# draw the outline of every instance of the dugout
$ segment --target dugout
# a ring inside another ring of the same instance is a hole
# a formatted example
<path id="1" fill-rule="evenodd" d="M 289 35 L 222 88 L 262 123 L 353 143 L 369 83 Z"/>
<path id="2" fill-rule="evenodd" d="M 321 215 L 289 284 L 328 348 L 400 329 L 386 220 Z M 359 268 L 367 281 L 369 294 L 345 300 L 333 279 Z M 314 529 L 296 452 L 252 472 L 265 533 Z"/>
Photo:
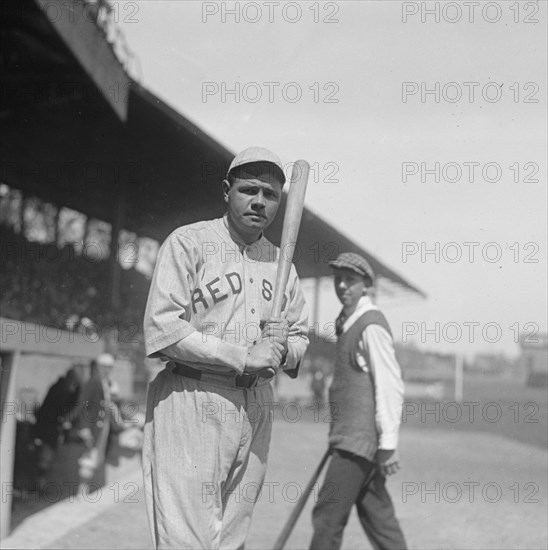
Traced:
<path id="1" fill-rule="evenodd" d="M 41 376 L 46 376 L 44 385 L 46 386 L 73 363 L 77 361 L 89 362 L 104 350 L 104 342 L 100 340 L 92 340 L 79 333 L 59 330 L 32 323 L 0 318 L 0 329 L 2 348 L 0 355 L 1 428 L 0 433 L 0 478 L 2 482 L 2 503 L 0 517 L 0 532 L 3 538 L 9 534 L 12 498 L 13 494 L 12 489 L 16 424 L 18 419 L 24 419 L 29 412 L 25 408 L 33 404 L 18 398 L 17 386 L 24 387 L 24 381 L 17 377 L 18 370 L 25 362 L 32 363 L 32 357 L 40 357 L 42 364 L 54 366 Z"/>
<path id="2" fill-rule="evenodd" d="M 221 215 L 225 209 L 219 187 L 234 154 L 212 138 L 188 118 L 175 111 L 146 89 L 134 78 L 136 61 L 115 24 L 116 12 L 106 0 L 5 0 L 0 3 L 1 71 L 0 115 L 3 130 L 0 136 L 0 182 L 20 191 L 23 199 L 36 196 L 59 210 L 64 206 L 110 224 L 112 247 L 105 252 L 109 266 L 107 292 L 114 312 L 119 308 L 123 277 L 115 248 L 122 229 L 161 242 L 176 226 Z M 424 293 L 309 210 L 305 209 L 297 247 L 296 266 L 301 277 L 319 279 L 331 274 L 327 262 L 340 251 L 355 251 L 366 257 L 379 277 L 381 292 L 391 295 Z M 18 363 L 13 358 L 28 351 L 11 350 L 2 361 L 1 394 L 4 411 Z M 284 206 L 282 201 L 280 213 L 266 235 L 274 242 L 279 243 Z M 2 452 L 10 453 L 9 430 L 2 426 Z M 40 351 L 44 356 L 60 349 L 48 347 Z M 25 311 L 21 311 L 19 322 L 26 322 Z"/>

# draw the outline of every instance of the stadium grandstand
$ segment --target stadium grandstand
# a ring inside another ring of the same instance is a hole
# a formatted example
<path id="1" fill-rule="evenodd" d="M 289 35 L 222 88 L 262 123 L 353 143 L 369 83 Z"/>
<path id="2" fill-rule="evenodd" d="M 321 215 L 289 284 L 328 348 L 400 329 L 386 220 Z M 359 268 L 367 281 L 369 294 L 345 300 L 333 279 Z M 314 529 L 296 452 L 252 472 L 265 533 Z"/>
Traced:
<path id="1" fill-rule="evenodd" d="M 8 405 L 19 402 L 23 391 L 30 391 L 40 402 L 48 384 L 76 358 L 88 360 L 104 349 L 132 363 L 136 377 L 128 392 L 143 393 L 146 379 L 141 327 L 148 286 L 159 244 L 177 226 L 221 215 L 224 209 L 219 184 L 234 154 L 138 83 L 138 64 L 115 23 L 115 8 L 105 0 L 4 0 L 0 7 L 1 54 L 0 143 L 1 314 L 3 347 L 0 384 L 2 403 L 2 481 L 12 480 L 16 416 L 6 414 Z M 295 265 L 301 277 L 318 280 L 331 274 L 327 262 L 341 250 L 358 252 L 367 258 L 380 278 L 379 291 L 387 296 L 424 295 L 420 290 L 311 211 L 305 209 Z M 59 341 L 23 336 L 42 334 L 37 326 L 58 329 Z M 279 242 L 284 202 L 279 216 L 267 233 L 273 242 Z M 2 510 L 2 536 L 9 532 L 11 495 Z M 46 372 L 53 360 L 59 367 Z"/>

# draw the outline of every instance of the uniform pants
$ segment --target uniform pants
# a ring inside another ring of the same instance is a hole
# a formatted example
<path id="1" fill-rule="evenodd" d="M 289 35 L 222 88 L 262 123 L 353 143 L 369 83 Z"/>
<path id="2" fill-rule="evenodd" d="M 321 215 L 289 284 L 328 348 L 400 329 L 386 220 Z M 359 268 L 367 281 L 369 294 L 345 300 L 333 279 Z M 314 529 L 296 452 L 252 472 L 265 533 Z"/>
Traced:
<path id="1" fill-rule="evenodd" d="M 352 507 L 356 505 L 360 521 L 370 542 L 375 550 L 403 550 L 407 548 L 404 536 L 396 518 L 393 505 L 385 485 L 385 478 L 377 470 L 373 472 L 375 465 L 364 458 L 339 450 L 334 450 L 317 503 L 313 511 L 313 522 L 314 532 L 309 550 L 338 550 L 342 543 L 343 531 L 347 523 Z M 363 486 L 372 475 L 371 482 Z"/>
<path id="2" fill-rule="evenodd" d="M 201 549 L 243 549 L 251 521 L 252 511 L 264 481 L 272 426 L 269 406 L 264 404 L 273 402 L 273 393 L 269 382 L 249 389 L 239 388 L 183 377 L 164 369 L 150 385 L 147 400 L 147 417 L 144 432 L 143 465 L 145 496 L 154 548 Z"/>

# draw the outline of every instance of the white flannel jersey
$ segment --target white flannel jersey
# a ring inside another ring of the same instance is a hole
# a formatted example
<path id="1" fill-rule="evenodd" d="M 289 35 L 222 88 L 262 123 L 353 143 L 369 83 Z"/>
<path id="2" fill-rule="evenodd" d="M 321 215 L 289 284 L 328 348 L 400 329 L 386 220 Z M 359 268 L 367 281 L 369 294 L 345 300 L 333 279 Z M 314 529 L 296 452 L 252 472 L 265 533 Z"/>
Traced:
<path id="1" fill-rule="evenodd" d="M 276 277 L 279 249 L 262 236 L 250 246 L 240 241 L 229 231 L 226 216 L 222 218 L 199 222 L 178 228 L 169 235 L 159 251 L 145 311 L 144 328 L 146 352 L 149 357 L 166 357 L 162 350 L 180 341 L 176 358 L 189 366 L 218 374 L 243 373 L 249 347 L 260 340 L 262 325 L 270 318 Z M 291 370 L 297 367 L 308 345 L 307 327 L 308 312 L 294 265 L 292 265 L 282 307 L 282 314 L 289 322 L 288 354 L 282 369 Z"/>

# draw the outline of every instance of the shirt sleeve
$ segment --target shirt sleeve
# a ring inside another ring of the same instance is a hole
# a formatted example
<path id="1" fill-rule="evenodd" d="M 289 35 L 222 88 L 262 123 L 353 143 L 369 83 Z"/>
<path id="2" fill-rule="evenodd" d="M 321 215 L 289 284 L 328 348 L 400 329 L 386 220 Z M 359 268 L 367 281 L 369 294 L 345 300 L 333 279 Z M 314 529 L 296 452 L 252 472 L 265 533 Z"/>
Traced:
<path id="1" fill-rule="evenodd" d="M 368 351 L 374 380 L 376 408 L 375 413 L 375 419 L 379 437 L 379 449 L 388 450 L 396 450 L 398 443 L 398 435 L 403 406 L 404 386 L 400 367 L 396 358 L 391 336 L 384 328 L 376 324 L 372 324 L 367 327 L 362 336 L 362 343 Z"/>
<path id="2" fill-rule="evenodd" d="M 247 347 L 226 342 L 209 335 L 205 338 L 190 324 L 191 312 L 191 297 L 202 261 L 198 246 L 191 237 L 178 229 L 166 239 L 159 252 L 148 297 L 144 320 L 144 331 L 147 357 L 160 357 L 165 356 L 177 359 L 220 366 L 223 371 L 226 366 L 241 374 L 247 357 Z"/>
<path id="3" fill-rule="evenodd" d="M 281 368 L 292 378 L 297 377 L 300 364 L 309 344 L 308 331 L 308 310 L 300 284 L 298 276 L 294 265 L 292 265 L 290 275 L 290 284 L 288 305 L 286 315 L 289 322 L 288 351 L 285 361 Z"/>
<path id="4" fill-rule="evenodd" d="M 165 348 L 162 353 L 173 359 L 190 362 L 205 363 L 209 365 L 217 365 L 230 368 L 241 374 L 245 367 L 247 356 L 247 348 L 225 342 L 215 337 L 208 335 L 206 339 L 197 331 L 190 334 L 180 341 Z"/>

